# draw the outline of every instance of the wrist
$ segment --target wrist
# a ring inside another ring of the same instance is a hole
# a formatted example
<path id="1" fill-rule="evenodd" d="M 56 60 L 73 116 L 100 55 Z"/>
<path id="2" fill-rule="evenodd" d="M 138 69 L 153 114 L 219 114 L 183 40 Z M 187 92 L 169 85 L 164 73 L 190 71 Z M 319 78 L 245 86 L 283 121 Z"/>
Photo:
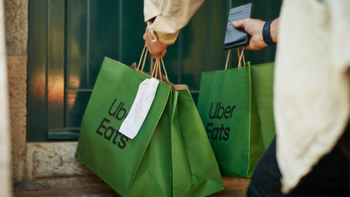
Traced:
<path id="1" fill-rule="evenodd" d="M 272 21 L 270 28 L 270 34 L 272 38 L 272 41 L 276 43 L 277 43 L 278 38 L 277 34 L 278 28 L 279 19 L 276 19 Z"/>

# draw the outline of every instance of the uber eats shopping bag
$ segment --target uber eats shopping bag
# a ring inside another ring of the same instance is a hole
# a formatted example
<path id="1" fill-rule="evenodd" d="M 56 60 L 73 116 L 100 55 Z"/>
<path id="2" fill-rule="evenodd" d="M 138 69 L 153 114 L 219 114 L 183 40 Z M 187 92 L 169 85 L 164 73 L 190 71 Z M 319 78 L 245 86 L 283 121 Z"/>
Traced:
<path id="1" fill-rule="evenodd" d="M 202 73 L 199 98 L 198 103 L 198 110 L 200 114 L 220 168 L 222 176 L 247 178 L 251 177 L 253 170 L 275 135 L 272 104 L 273 69 L 274 63 L 269 63 L 262 65 L 251 66 L 248 61 L 245 66 L 226 70 Z M 240 58 L 242 58 L 243 51 Z"/>
<path id="2" fill-rule="evenodd" d="M 261 126 L 262 136 L 265 150 L 267 149 L 275 136 L 275 125 L 273 111 L 273 92 L 274 70 L 274 62 L 269 62 L 271 63 L 267 63 L 256 65 L 251 66 L 252 72 L 252 79 L 255 92 L 255 98 L 257 103 L 259 115 Z"/>
<path id="3" fill-rule="evenodd" d="M 76 155 L 80 160 L 118 193 L 122 196 L 205 196 L 224 189 L 218 166 L 204 128 L 197 110 L 189 92 L 187 86 L 173 86 L 159 82 L 152 105 L 138 133 L 134 138 L 130 139 L 119 132 L 119 128 L 127 116 L 137 94 L 140 83 L 151 77 L 147 75 L 106 57 L 104 60 L 90 99 L 83 118 Z"/>

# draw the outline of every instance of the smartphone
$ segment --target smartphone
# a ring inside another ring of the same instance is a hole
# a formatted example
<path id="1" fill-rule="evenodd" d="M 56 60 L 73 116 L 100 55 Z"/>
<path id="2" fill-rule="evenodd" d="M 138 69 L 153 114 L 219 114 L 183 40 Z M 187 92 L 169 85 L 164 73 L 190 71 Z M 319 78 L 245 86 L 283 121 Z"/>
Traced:
<path id="1" fill-rule="evenodd" d="M 229 11 L 225 36 L 223 49 L 224 48 L 225 50 L 230 49 L 236 47 L 247 45 L 249 42 L 250 38 L 249 34 L 245 32 L 243 28 L 236 29 L 232 24 L 233 21 L 242 20 L 242 19 L 251 18 L 253 9 L 253 3 L 249 3 L 237 7 L 231 8 Z"/>

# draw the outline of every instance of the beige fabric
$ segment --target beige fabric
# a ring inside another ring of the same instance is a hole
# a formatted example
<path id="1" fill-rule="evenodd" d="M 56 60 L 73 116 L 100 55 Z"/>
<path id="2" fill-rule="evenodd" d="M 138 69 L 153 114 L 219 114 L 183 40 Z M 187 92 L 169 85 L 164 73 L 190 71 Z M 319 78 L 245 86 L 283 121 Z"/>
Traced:
<path id="1" fill-rule="evenodd" d="M 149 29 L 155 39 L 154 41 L 160 41 L 161 43 L 168 44 L 174 43 L 176 39 L 181 28 L 183 28 L 188 22 L 197 9 L 198 9 L 204 0 L 144 0 L 144 21 L 147 22 L 151 19 L 157 17 L 153 23 L 154 24 L 148 23 Z"/>
<path id="2" fill-rule="evenodd" d="M 296 186 L 300 179 L 312 169 L 319 159 L 332 149 L 344 130 L 349 117 L 350 108 L 349 83 L 350 49 L 350 5 L 349 0 L 284 0 L 281 12 L 275 70 L 274 99 L 274 108 L 277 136 L 277 156 L 278 164 L 282 174 L 282 191 L 286 193 Z"/>

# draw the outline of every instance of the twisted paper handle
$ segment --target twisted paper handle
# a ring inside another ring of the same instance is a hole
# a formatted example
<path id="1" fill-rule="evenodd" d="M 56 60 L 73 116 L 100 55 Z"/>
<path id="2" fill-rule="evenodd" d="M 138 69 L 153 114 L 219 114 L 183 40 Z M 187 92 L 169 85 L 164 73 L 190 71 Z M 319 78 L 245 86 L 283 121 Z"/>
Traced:
<path id="1" fill-rule="evenodd" d="M 156 58 L 156 60 L 151 72 L 151 77 L 153 77 L 162 81 L 162 73 L 161 69 L 163 66 L 163 68 L 167 82 L 170 83 L 164 63 L 163 58 Z M 152 66 L 153 64 L 153 57 L 152 59 Z M 158 78 L 158 74 L 159 72 L 159 76 Z"/>
<path id="2" fill-rule="evenodd" d="M 138 66 L 137 66 L 136 70 L 139 70 L 140 68 L 141 62 L 143 58 L 142 69 L 141 67 L 141 72 L 143 72 L 145 63 L 146 61 L 148 50 L 147 48 L 146 50 L 146 45 L 145 45 L 142 52 L 139 62 Z M 144 56 L 145 49 L 146 51 L 145 55 Z"/>
<path id="3" fill-rule="evenodd" d="M 244 49 L 243 48 L 240 54 L 239 48 L 237 48 L 237 52 L 239 59 L 238 68 L 242 67 L 241 63 L 242 57 L 243 59 L 243 63 L 245 67 L 246 63 L 245 65 Z M 229 60 L 231 49 L 230 49 L 228 53 L 225 67 L 225 70 L 227 70 Z"/>

